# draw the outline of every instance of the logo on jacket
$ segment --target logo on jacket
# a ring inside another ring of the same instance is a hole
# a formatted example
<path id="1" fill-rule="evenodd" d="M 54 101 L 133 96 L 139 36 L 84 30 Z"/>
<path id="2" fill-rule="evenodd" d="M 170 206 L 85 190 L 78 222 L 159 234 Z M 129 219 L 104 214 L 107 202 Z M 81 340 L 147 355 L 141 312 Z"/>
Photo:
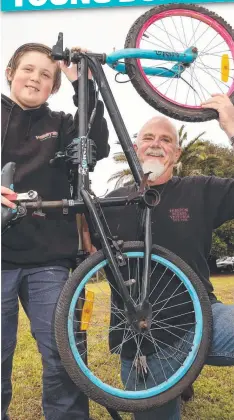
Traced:
<path id="1" fill-rule="evenodd" d="M 188 208 L 174 208 L 169 210 L 169 215 L 171 219 L 175 222 L 188 222 L 190 219 L 189 211 Z"/>
<path id="2" fill-rule="evenodd" d="M 38 136 L 36 136 L 36 139 L 42 141 L 43 141 L 53 138 L 57 138 L 58 136 L 58 132 L 54 131 L 52 132 L 46 133 L 42 135 Z"/>

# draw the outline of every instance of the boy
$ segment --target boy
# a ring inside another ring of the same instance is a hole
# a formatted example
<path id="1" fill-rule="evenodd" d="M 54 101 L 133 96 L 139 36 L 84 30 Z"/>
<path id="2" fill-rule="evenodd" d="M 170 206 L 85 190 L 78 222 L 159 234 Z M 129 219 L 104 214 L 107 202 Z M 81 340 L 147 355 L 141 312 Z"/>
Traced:
<path id="1" fill-rule="evenodd" d="M 18 316 L 18 296 L 30 320 L 32 332 L 35 338 L 42 357 L 43 369 L 43 412 L 46 420 L 88 420 L 88 402 L 69 378 L 60 361 L 53 332 L 53 318 L 57 300 L 69 273 L 69 269 L 74 266 L 78 244 L 78 239 L 75 216 L 64 216 L 60 211 L 54 212 L 50 210 L 45 217 L 26 217 L 19 223 L 7 230 L 2 239 L 2 420 L 8 420 L 7 412 L 12 396 L 11 378 L 13 357 L 16 343 Z M 10 99 L 2 94 L 2 166 L 11 161 L 17 162 L 13 188 L 19 193 L 34 189 L 45 200 L 59 200 L 70 196 L 69 184 L 65 170 L 50 167 L 49 162 L 58 150 L 63 150 L 77 135 L 77 124 L 71 115 L 60 112 L 52 112 L 46 102 L 50 95 L 56 93 L 61 86 L 61 69 L 75 88 L 74 102 L 78 103 L 76 97 L 78 86 L 76 66 L 67 67 L 62 63 L 55 62 L 51 57 L 51 49 L 42 44 L 30 43 L 18 48 L 11 59 L 6 70 L 7 79 L 10 86 Z M 98 100 L 96 116 L 89 137 L 95 141 L 97 148 L 97 160 L 107 157 L 109 153 L 107 124 L 103 117 L 104 107 L 102 102 Z M 90 116 L 95 102 L 95 90 L 92 80 L 89 80 L 89 114 Z M 9 202 L 4 196 L 9 190 L 2 187 L 2 204 L 13 208 L 14 204 Z"/>

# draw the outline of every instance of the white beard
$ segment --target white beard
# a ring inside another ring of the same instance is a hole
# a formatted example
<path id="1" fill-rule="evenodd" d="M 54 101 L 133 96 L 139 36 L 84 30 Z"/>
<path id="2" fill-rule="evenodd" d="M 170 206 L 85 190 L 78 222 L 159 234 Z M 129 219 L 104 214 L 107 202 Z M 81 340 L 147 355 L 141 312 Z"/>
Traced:
<path id="1" fill-rule="evenodd" d="M 158 178 L 164 173 L 165 169 L 164 165 L 160 162 L 157 160 L 153 160 L 155 161 L 150 161 L 144 162 L 142 163 L 142 167 L 144 174 L 151 172 L 149 175 L 148 180 L 150 181 L 154 181 Z"/>

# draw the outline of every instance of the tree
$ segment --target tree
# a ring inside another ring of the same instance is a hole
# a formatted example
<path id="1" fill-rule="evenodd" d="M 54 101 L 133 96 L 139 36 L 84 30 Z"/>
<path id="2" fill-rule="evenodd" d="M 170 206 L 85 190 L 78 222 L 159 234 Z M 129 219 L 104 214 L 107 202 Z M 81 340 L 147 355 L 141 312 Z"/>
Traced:
<path id="1" fill-rule="evenodd" d="M 132 173 L 129 167 L 118 171 L 112 175 L 111 176 L 108 181 L 109 182 L 116 180 L 115 189 L 120 187 L 124 185 L 129 182 L 129 183 L 133 183 L 134 181 Z M 116 164 L 127 164 L 127 160 L 125 155 L 124 152 L 118 152 L 114 154 L 113 158 Z"/>
<path id="2" fill-rule="evenodd" d="M 215 258 L 219 258 L 223 256 L 234 256 L 234 220 L 232 220 L 225 223 L 220 227 L 213 232 L 212 244 L 211 255 Z"/>
<path id="3" fill-rule="evenodd" d="M 182 151 L 179 161 L 175 168 L 175 173 L 182 177 L 192 175 L 201 175 L 203 172 L 203 167 L 208 167 L 211 165 L 219 165 L 220 157 L 208 150 L 206 146 L 208 142 L 202 139 L 202 136 L 206 133 L 203 132 L 185 144 L 188 139 L 188 135 L 185 130 L 185 126 L 183 124 L 178 132 L 179 136 L 179 145 Z"/>

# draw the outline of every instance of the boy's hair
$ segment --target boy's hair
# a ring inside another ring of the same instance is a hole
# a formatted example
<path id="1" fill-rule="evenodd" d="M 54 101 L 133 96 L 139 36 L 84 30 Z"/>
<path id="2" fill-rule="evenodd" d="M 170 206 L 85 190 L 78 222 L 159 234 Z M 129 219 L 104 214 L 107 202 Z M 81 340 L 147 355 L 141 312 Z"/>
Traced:
<path id="1" fill-rule="evenodd" d="M 45 54 L 52 62 L 56 63 L 56 62 L 51 56 L 52 49 L 47 46 L 43 44 L 37 43 L 28 43 L 22 45 L 15 51 L 8 64 L 7 68 L 11 68 L 11 75 L 13 76 L 17 69 L 19 64 L 20 59 L 24 56 L 23 55 L 29 52 L 39 52 Z M 52 93 L 56 93 L 59 89 L 61 85 L 61 70 L 57 62 L 57 66 L 54 78 L 54 82 L 52 90 L 51 94 Z M 11 81 L 7 80 L 8 83 L 11 87 Z"/>

